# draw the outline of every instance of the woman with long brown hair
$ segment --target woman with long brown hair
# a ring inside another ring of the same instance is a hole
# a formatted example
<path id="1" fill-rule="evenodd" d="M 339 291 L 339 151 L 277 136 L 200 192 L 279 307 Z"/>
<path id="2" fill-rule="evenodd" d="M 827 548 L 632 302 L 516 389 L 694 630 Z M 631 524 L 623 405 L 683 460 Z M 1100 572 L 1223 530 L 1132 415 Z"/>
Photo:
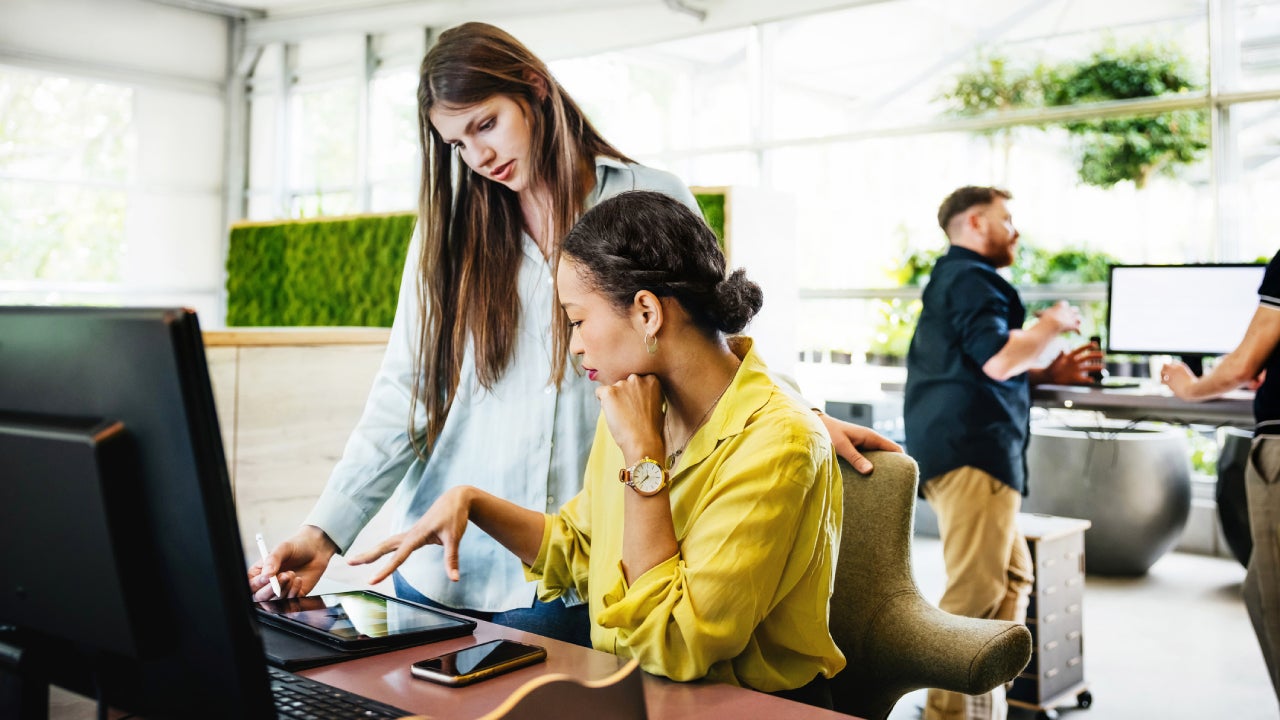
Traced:
<path id="1" fill-rule="evenodd" d="M 285 596 L 305 595 L 316 585 L 333 555 L 347 550 L 358 533 L 394 492 L 398 503 L 396 531 L 407 530 L 446 489 L 463 484 L 475 485 L 527 508 L 550 512 L 579 491 L 599 409 L 590 380 L 568 368 L 568 325 L 555 303 L 554 282 L 560 241 L 583 212 L 605 198 L 633 189 L 660 191 L 697 210 L 690 191 L 674 176 L 632 162 L 601 137 L 540 60 L 505 31 L 480 23 L 468 23 L 443 32 L 422 63 L 418 100 L 423 167 L 417 231 L 410 247 L 389 344 L 363 414 L 320 499 L 300 530 L 250 569 L 250 586 L 258 599 L 270 598 L 268 575 L 278 572 Z M 455 584 L 442 575 L 439 548 L 418 553 L 393 576 L 397 594 L 412 600 L 432 602 L 525 630 L 587 644 L 585 607 L 571 592 L 564 602 L 538 603 L 518 560 L 487 536 L 478 535 L 457 549 L 469 576 Z M 841 454 L 857 461 L 855 446 L 897 448 L 865 428 L 844 424 L 832 435 Z"/>

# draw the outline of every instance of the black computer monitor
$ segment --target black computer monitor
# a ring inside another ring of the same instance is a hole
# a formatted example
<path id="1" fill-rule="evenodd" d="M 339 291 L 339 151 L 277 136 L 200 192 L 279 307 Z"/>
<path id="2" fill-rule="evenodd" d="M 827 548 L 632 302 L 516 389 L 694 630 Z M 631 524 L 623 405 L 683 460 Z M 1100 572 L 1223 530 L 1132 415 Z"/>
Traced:
<path id="1" fill-rule="evenodd" d="M 1198 375 L 1203 372 L 1202 358 L 1229 353 L 1238 346 L 1258 305 L 1258 291 L 1265 268 L 1263 264 L 1190 264 L 1186 265 L 1115 265 L 1110 268 L 1108 287 L 1107 352 L 1150 355 L 1179 355 Z"/>
<path id="2" fill-rule="evenodd" d="M 51 682 L 144 717 L 253 718 L 275 716 L 266 668 L 246 586 L 246 568 L 196 314 L 182 309 L 0 308 L 0 594 L 0 687 L 5 697 L 0 716 L 17 716 L 16 702 L 27 703 Z"/>

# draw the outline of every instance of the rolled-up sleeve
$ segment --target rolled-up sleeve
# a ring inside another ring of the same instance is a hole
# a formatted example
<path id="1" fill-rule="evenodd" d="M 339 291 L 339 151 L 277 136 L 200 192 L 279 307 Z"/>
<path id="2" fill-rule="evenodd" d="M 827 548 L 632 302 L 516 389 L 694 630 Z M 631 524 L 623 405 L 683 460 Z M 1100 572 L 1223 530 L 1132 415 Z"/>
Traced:
<path id="1" fill-rule="evenodd" d="M 760 622 L 803 579 L 817 549 L 793 544 L 791 539 L 805 535 L 801 524 L 821 522 L 821 513 L 812 512 L 810 499 L 817 470 L 812 439 L 758 431 L 726 440 L 737 445 L 720 454 L 714 478 L 692 509 L 697 516 L 685 525 L 687 534 L 679 539 L 679 553 L 627 584 L 619 562 L 611 565 L 602 590 L 602 608 L 596 622 L 615 631 L 618 649 L 638 659 L 645 670 L 681 681 L 704 677 L 714 663 L 744 655 Z"/>

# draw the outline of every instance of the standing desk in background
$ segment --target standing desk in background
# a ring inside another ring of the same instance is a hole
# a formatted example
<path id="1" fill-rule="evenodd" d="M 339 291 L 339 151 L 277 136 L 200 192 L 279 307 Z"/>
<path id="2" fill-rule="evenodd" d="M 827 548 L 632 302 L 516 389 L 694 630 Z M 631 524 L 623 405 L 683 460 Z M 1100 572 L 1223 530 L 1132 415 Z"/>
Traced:
<path id="1" fill-rule="evenodd" d="M 1163 386 L 1145 384 L 1137 388 L 1105 388 L 1069 385 L 1039 385 L 1031 388 L 1032 403 L 1038 407 L 1096 411 L 1113 418 L 1186 424 L 1223 425 L 1253 428 L 1253 393 L 1245 391 L 1234 391 L 1222 398 L 1200 402 L 1189 402 L 1175 397 Z"/>

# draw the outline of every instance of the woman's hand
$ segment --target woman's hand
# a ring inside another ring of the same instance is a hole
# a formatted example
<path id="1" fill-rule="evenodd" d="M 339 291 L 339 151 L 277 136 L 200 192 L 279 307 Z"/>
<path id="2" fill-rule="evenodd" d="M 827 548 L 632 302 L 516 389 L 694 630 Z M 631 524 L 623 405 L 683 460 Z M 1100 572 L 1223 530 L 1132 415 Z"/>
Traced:
<path id="1" fill-rule="evenodd" d="M 630 465 L 647 456 L 660 460 L 663 448 L 662 426 L 663 421 L 661 384 L 655 376 L 631 374 L 626 378 L 611 385 L 597 388 L 596 393 L 611 434 L 623 453 L 625 462 Z"/>
<path id="2" fill-rule="evenodd" d="M 248 573 L 249 584 L 254 601 L 265 601 L 276 597 L 274 590 L 270 587 L 269 578 L 275 574 L 281 586 L 281 597 L 290 598 L 304 596 L 313 589 L 327 568 L 330 560 L 338 551 L 337 545 L 319 528 L 307 525 L 303 527 L 293 536 L 280 543 L 264 558 L 250 566 Z"/>
<path id="3" fill-rule="evenodd" d="M 857 472 L 869 475 L 874 469 L 872 463 L 863 456 L 860 451 L 869 451 L 878 450 L 902 453 L 904 449 L 898 444 L 869 428 L 837 419 L 825 413 L 819 413 L 820 418 L 826 428 L 834 449 L 838 455 L 848 461 Z"/>
<path id="4" fill-rule="evenodd" d="M 369 564 L 390 553 L 391 557 L 370 580 L 370 584 L 377 584 L 386 578 L 407 559 L 414 550 L 429 544 L 440 544 L 444 550 L 445 570 L 452 581 L 457 582 L 460 578 L 458 563 L 458 546 L 467 526 L 470 514 L 471 486 L 459 486 L 450 489 L 440 496 L 414 525 L 407 531 L 387 538 L 372 549 L 348 559 L 350 565 Z"/>

